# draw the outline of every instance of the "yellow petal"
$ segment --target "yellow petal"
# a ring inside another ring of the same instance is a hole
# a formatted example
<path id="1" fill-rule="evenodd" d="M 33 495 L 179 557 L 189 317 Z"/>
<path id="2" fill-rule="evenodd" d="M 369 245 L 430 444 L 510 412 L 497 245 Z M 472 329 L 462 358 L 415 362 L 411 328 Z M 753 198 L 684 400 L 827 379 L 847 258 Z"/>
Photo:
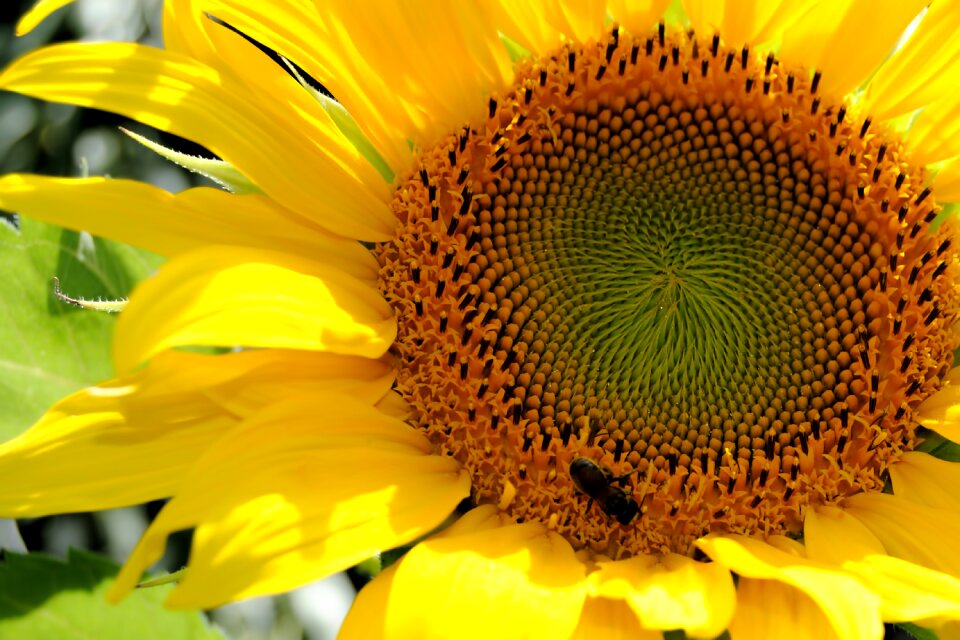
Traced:
<path id="1" fill-rule="evenodd" d="M 669 0 L 608 0 L 607 5 L 608 11 L 614 19 L 630 33 L 640 35 L 647 33 L 659 20 L 669 5 Z"/>
<path id="2" fill-rule="evenodd" d="M 696 31 L 702 36 L 709 36 L 718 32 L 727 44 L 734 47 L 739 47 L 745 44 L 757 45 L 779 39 L 785 29 L 791 25 L 813 5 L 812 0 L 800 0 L 795 2 L 760 0 L 749 0 L 733 2 L 717 2 L 713 0 L 683 0 L 683 5 L 692 27 Z"/>
<path id="3" fill-rule="evenodd" d="M 904 560 L 886 555 L 878 555 L 859 563 L 845 566 L 846 570 L 859 577 L 863 583 L 882 598 L 881 612 L 886 621 L 915 622 L 927 627 L 927 621 L 960 620 L 960 579 Z"/>
<path id="4" fill-rule="evenodd" d="M 374 166 L 356 143 L 356 130 L 345 129 L 340 115 L 328 107 L 329 100 L 317 100 L 318 93 L 303 81 L 299 70 L 292 73 L 287 60 L 278 60 L 265 54 L 260 45 L 250 42 L 251 33 L 238 34 L 234 24 L 228 29 L 200 5 L 217 5 L 205 0 L 175 0 L 167 5 L 169 19 L 165 26 L 178 27 L 182 33 L 178 40 L 187 45 L 186 54 L 216 70 L 224 77 L 243 86 L 252 99 L 265 106 L 264 111 L 272 111 L 271 107 L 277 107 L 272 116 L 289 120 L 289 125 L 314 141 L 321 150 L 332 149 L 338 152 L 332 156 L 335 162 L 345 165 L 362 180 L 364 186 L 384 201 L 389 200 L 391 194 L 383 176 L 391 173 Z M 278 1 L 269 3 L 267 9 L 275 12 L 294 3 Z M 250 6 L 248 2 L 244 7 L 249 14 Z M 349 140 L 349 145 L 336 149 Z M 307 8 L 303 3 L 296 3 L 302 8 Z"/>
<path id="5" fill-rule="evenodd" d="M 398 640 L 404 640 L 399 636 L 391 635 L 384 618 L 384 613 L 387 609 L 393 593 L 393 581 L 401 560 L 384 570 L 371 581 L 362 587 L 348 613 L 337 635 L 338 640 L 386 640 L 394 638 Z"/>
<path id="6" fill-rule="evenodd" d="M 261 362 L 249 375 L 233 378 L 217 386 L 206 390 L 205 395 L 238 417 L 249 416 L 263 408 L 286 398 L 322 392 L 336 392 L 348 395 L 371 405 L 380 404 L 384 398 L 394 395 L 390 390 L 395 377 L 394 365 L 386 360 L 376 360 L 355 356 L 321 352 L 286 350 L 252 350 L 234 353 L 223 357 L 252 359 L 257 357 Z"/>
<path id="7" fill-rule="evenodd" d="M 663 557 L 641 556 L 621 561 L 599 563 L 599 570 L 589 575 L 596 593 L 607 598 L 623 598 L 635 612 L 644 628 L 662 630 L 683 629 L 692 638 L 715 638 L 727 627 L 733 614 L 735 599 L 735 589 L 729 569 L 714 562 L 698 562 L 683 556 L 672 554 Z"/>
<path id="8" fill-rule="evenodd" d="M 850 514 L 833 506 L 808 510 L 804 524 L 804 541 L 811 559 L 835 565 L 860 579 L 862 583 L 881 598 L 881 613 L 885 621 L 914 621 L 935 618 L 960 616 L 960 580 L 936 571 L 887 555 L 881 543 L 863 524 Z"/>
<path id="9" fill-rule="evenodd" d="M 443 529 L 432 536 L 437 539 L 454 538 L 462 535 L 473 535 L 485 531 L 493 531 L 516 523 L 507 516 L 491 505 L 482 505 L 470 510 L 454 520 Z"/>
<path id="10" fill-rule="evenodd" d="M 55 404 L 33 427 L 15 439 L 0 445 L 0 513 L 7 517 L 39 516 L 54 513 L 95 510 L 135 504 L 172 495 L 192 463 L 211 445 L 237 424 L 245 413 L 290 395 L 335 388 L 373 403 L 388 390 L 393 373 L 388 363 L 352 357 L 306 352 L 264 350 L 214 356 L 175 352 L 162 353 L 139 372 L 78 392 Z M 241 392 L 243 405 L 231 395 Z"/>
<path id="11" fill-rule="evenodd" d="M 913 121 L 908 134 L 909 147 L 915 162 L 928 165 L 946 160 L 960 155 L 960 99 L 955 94 L 925 107 Z"/>
<path id="12" fill-rule="evenodd" d="M 233 195 L 215 188 L 197 187 L 174 195 L 151 185 L 131 180 L 96 178 L 55 178 L 24 174 L 10 174 L 0 178 L 0 208 L 53 224 L 119 240 L 168 256 L 211 244 L 218 244 L 265 248 L 308 256 L 328 256 L 350 274 L 369 280 L 377 278 L 378 266 L 372 255 L 357 242 L 338 237 L 303 219 L 299 219 L 266 197 L 258 195 Z"/>
<path id="13" fill-rule="evenodd" d="M 922 426 L 935 431 L 951 441 L 960 443 L 960 367 L 951 369 L 944 381 L 944 386 L 933 395 L 926 399 L 917 409 L 917 420 Z"/>
<path id="14" fill-rule="evenodd" d="M 621 599 L 598 598 L 588 597 L 584 605 L 580 620 L 571 640 L 595 640 L 599 638 L 606 640 L 662 640 L 664 634 L 659 631 L 641 628 L 635 612 Z"/>
<path id="15" fill-rule="evenodd" d="M 533 2 L 511 2 L 507 0 L 496 0 L 482 5 L 487 12 L 492 23 L 496 25 L 500 32 L 535 55 L 542 55 L 548 53 L 559 45 L 570 34 L 564 32 L 564 25 L 557 25 L 548 20 L 547 13 L 551 4 L 557 4 L 548 0 Z"/>
<path id="16" fill-rule="evenodd" d="M 938 626 L 935 630 L 936 636 L 938 640 L 960 640 L 960 622 L 951 622 Z"/>
<path id="17" fill-rule="evenodd" d="M 862 85 L 890 53 L 909 24 L 927 4 L 927 0 L 836 0 L 815 5 L 784 33 L 780 55 L 784 62 L 803 65 L 822 71 L 821 92 L 836 100 Z"/>
<path id="18" fill-rule="evenodd" d="M 113 111 L 205 145 L 244 174 L 274 200 L 340 235 L 377 242 L 390 238 L 395 222 L 385 202 L 389 194 L 381 177 L 339 131 L 320 106 L 288 74 L 266 76 L 274 80 L 272 94 L 264 90 L 253 92 L 247 86 L 185 56 L 145 46 L 125 43 L 82 43 L 50 46 L 25 55 L 0 74 L 0 87 L 40 98 Z M 258 66 L 249 73 L 262 71 Z"/>
<path id="19" fill-rule="evenodd" d="M 254 4 L 235 0 L 180 0 L 178 11 L 196 14 L 207 11 L 291 59 L 326 86 L 349 111 L 363 131 L 398 174 L 409 167 L 410 154 L 400 146 L 407 138 L 424 147 L 466 122 L 478 120 L 486 111 L 486 95 L 504 87 L 512 78 L 512 64 L 486 12 L 475 3 L 432 2 L 424 5 L 397 0 L 373 4 L 331 0 L 318 0 L 315 7 L 303 2 L 281 2 L 258 8 Z M 228 58 L 221 65 L 234 65 Z"/>
<path id="20" fill-rule="evenodd" d="M 406 636 L 400 635 L 402 629 L 388 627 L 385 615 L 393 592 L 393 581 L 402 559 L 384 571 L 361 589 L 337 637 L 341 640 L 367 640 L 371 638 L 396 638 L 403 640 Z M 489 505 L 484 505 L 470 511 L 446 529 L 435 535 L 440 538 L 446 538 L 492 530 L 511 524 L 508 518 Z M 628 612 L 636 624 L 636 617 L 628 609 Z"/>
<path id="21" fill-rule="evenodd" d="M 933 180 L 933 186 L 938 200 L 943 203 L 960 201 L 960 158 L 954 158 L 941 166 Z"/>
<path id="22" fill-rule="evenodd" d="M 57 10 L 73 2 L 75 0 L 37 0 L 36 4 L 25 14 L 23 15 L 17 23 L 15 33 L 18 36 L 23 36 L 30 32 L 51 14 Z"/>
<path id="23" fill-rule="evenodd" d="M 839 566 L 846 562 L 859 561 L 871 556 L 886 553 L 883 545 L 866 527 L 850 514 L 835 507 L 809 508 L 804 521 L 804 544 L 808 557 L 812 560 Z"/>
<path id="24" fill-rule="evenodd" d="M 595 0 L 586 1 L 566 0 L 541 0 L 519 3 L 508 0 L 495 0 L 484 5 L 496 29 L 535 54 L 541 55 L 550 53 L 564 41 L 584 42 L 604 36 L 605 10 L 604 2 Z"/>
<path id="25" fill-rule="evenodd" d="M 937 509 L 960 513 L 960 497 L 955 489 L 960 486 L 960 463 L 942 460 L 922 452 L 907 452 L 901 456 L 900 460 L 891 466 L 889 471 L 894 490 L 894 494 L 912 502 Z"/>
<path id="26" fill-rule="evenodd" d="M 343 636 L 432 639 L 461 638 L 466 639 L 565 638 L 570 636 L 577 624 L 585 596 L 584 567 L 565 540 L 536 523 L 515 524 L 499 517 L 492 506 L 472 510 L 444 533 L 419 544 L 405 556 L 389 579 L 389 586 L 377 585 L 369 597 L 362 591 L 344 625 Z"/>
<path id="27" fill-rule="evenodd" d="M 379 410 L 386 415 L 400 419 L 405 420 L 411 415 L 412 409 L 399 393 L 391 392 L 381 398 L 376 405 Z"/>
<path id="28" fill-rule="evenodd" d="M 163 3 L 162 16 L 162 35 L 165 49 L 186 55 L 222 73 L 229 73 L 230 64 L 221 64 L 220 56 L 209 35 L 213 29 L 223 26 L 216 24 L 212 13 L 205 14 L 204 10 L 210 10 L 216 3 L 205 3 L 198 0 L 167 0 Z M 289 5 L 305 6 L 311 3 L 297 2 L 287 2 L 280 0 L 273 3 L 282 8 Z M 252 11 L 258 3 L 249 3 Z"/>
<path id="29" fill-rule="evenodd" d="M 371 71 L 385 83 L 385 88 L 399 96 L 413 128 L 411 138 L 425 147 L 466 122 L 476 123 L 485 115 L 488 95 L 506 86 L 513 78 L 512 64 L 495 28 L 477 3 L 448 2 L 443 0 L 431 2 L 410 2 L 406 0 L 387 0 L 375 3 L 358 3 L 351 0 L 315 0 L 320 18 L 339 39 L 315 38 L 314 50 L 317 58 L 334 68 L 345 66 L 342 58 L 348 55 L 360 55 Z M 350 49 L 341 46 L 348 36 Z"/>
<path id="30" fill-rule="evenodd" d="M 172 500 L 161 511 L 122 570 L 110 595 L 119 599 L 135 585 L 143 570 L 161 556 L 166 538 L 175 531 L 196 526 L 187 574 L 168 599 L 168 606 L 206 608 L 231 600 L 285 591 L 353 565 L 379 551 L 409 542 L 440 524 L 469 491 L 469 478 L 452 458 L 433 455 L 433 446 L 420 432 L 349 396 L 333 393 L 318 393 L 270 406 L 242 424 L 197 461 Z"/>
<path id="31" fill-rule="evenodd" d="M 185 471 L 201 452 L 238 422 L 235 417 L 204 396 L 203 390 L 220 382 L 218 376 L 242 374 L 228 367 L 210 366 L 207 359 L 190 354 L 164 354 L 151 368 L 77 392 L 54 405 L 37 423 L 19 437 L 0 446 L 0 513 L 7 518 L 112 508 L 170 496 Z M 192 389 L 181 384 L 186 379 L 194 384 Z"/>
<path id="32" fill-rule="evenodd" d="M 414 138 L 415 127 L 409 125 L 410 117 L 400 97 L 387 88 L 383 79 L 376 75 L 350 41 L 349 35 L 316 10 L 312 2 L 281 1 L 266 3 L 252 3 L 241 0 L 170 0 L 164 4 L 164 36 L 166 47 L 189 53 L 208 64 L 246 75 L 229 56 L 221 56 L 208 36 L 215 29 L 221 29 L 207 16 L 215 16 L 267 47 L 295 63 L 312 77 L 322 81 L 356 120 L 361 129 L 396 174 L 407 172 L 413 157 L 407 140 Z M 332 42 L 333 56 L 323 43 Z"/>
<path id="33" fill-rule="evenodd" d="M 736 611 L 729 629 L 731 640 L 822 640 L 841 639 L 822 610 L 813 599 L 802 591 L 775 580 L 750 579 L 741 577 L 738 582 Z"/>
<path id="34" fill-rule="evenodd" d="M 847 498 L 842 505 L 843 509 L 865 525 L 880 541 L 890 555 L 960 578 L 960 556 L 956 552 L 956 541 L 960 536 L 960 514 L 941 510 L 914 503 L 898 495 L 875 493 L 864 493 Z"/>
<path id="35" fill-rule="evenodd" d="M 387 351 L 395 336 L 396 326 L 391 309 L 372 286 L 324 263 L 283 253 L 236 247 L 211 247 L 179 255 L 163 266 L 158 274 L 138 286 L 116 326 L 114 352 L 117 370 L 126 371 L 164 349 L 178 346 L 199 345 L 289 348 L 325 351 L 377 358 Z"/>
<path id="36" fill-rule="evenodd" d="M 539 0 L 537 9 L 543 19 L 560 33 L 570 40 L 583 43 L 599 38 L 603 34 L 605 21 L 605 2 L 600 0 Z"/>
<path id="37" fill-rule="evenodd" d="M 844 573 L 773 546 L 760 540 L 738 535 L 710 536 L 697 542 L 697 546 L 710 557 L 742 577 L 778 581 L 803 591 L 820 607 L 839 637 L 847 639 L 878 639 L 882 637 L 883 629 L 879 609 L 879 598 L 850 576 Z"/>
<path id="38" fill-rule="evenodd" d="M 960 54 L 960 40 L 955 37 L 960 29 L 960 5 L 950 1 L 934 1 L 915 31 L 898 52 L 882 66 L 870 82 L 865 94 L 864 109 L 876 119 L 889 119 L 906 114 L 954 93 L 960 77 L 960 64 L 957 59 Z"/>

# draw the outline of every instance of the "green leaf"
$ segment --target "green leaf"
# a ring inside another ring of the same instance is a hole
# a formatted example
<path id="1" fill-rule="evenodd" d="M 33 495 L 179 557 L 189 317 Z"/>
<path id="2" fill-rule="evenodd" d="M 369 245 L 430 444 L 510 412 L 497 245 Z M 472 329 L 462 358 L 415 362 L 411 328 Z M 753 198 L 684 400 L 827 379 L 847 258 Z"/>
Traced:
<path id="1" fill-rule="evenodd" d="M 387 183 L 392 183 L 395 177 L 393 172 L 374 145 L 368 139 L 351 115 L 341 103 L 312 85 L 298 70 L 293 64 L 284 60 L 287 69 L 298 81 L 302 87 L 312 94 L 344 135 L 364 158 L 369 161 Z"/>
<path id="2" fill-rule="evenodd" d="M 923 440 L 917 447 L 918 451 L 924 452 L 940 459 L 952 462 L 960 462 L 960 445 L 957 444 L 930 430 L 923 429 L 917 433 Z"/>
<path id="3" fill-rule="evenodd" d="M 162 603 L 172 586 L 137 590 L 117 605 L 108 604 L 104 596 L 119 568 L 105 558 L 85 552 L 72 550 L 65 561 L 39 554 L 20 555 L 8 554 L 0 567 L 0 638 L 28 638 L 32 640 L 127 640 L 131 638 L 142 640 L 223 640 L 198 612 L 177 612 L 164 609 Z"/>
<path id="4" fill-rule="evenodd" d="M 897 623 L 895 626 L 901 631 L 905 633 L 907 637 L 916 640 L 938 640 L 937 634 L 932 630 L 921 627 L 911 623 Z"/>
<path id="5" fill-rule="evenodd" d="M 145 137 L 121 127 L 121 131 L 148 149 L 167 160 L 197 174 L 202 175 L 234 193 L 262 193 L 259 188 L 231 165 L 223 160 L 206 158 L 183 153 L 166 147 Z"/>
<path id="6" fill-rule="evenodd" d="M 929 453 L 937 458 L 951 462 L 960 462 L 960 445 L 951 441 L 945 439 L 940 444 L 930 450 Z"/>
<path id="7" fill-rule="evenodd" d="M 672 0 L 672 1 L 665 11 L 663 19 L 666 24 L 688 25 L 689 20 L 681 0 Z"/>
<path id="8" fill-rule="evenodd" d="M 0 405 L 0 442 L 23 431 L 55 401 L 72 392 L 113 375 L 110 357 L 110 338 L 116 316 L 77 308 L 58 300 L 53 293 L 52 277 L 58 276 L 65 294 L 90 299 L 127 297 L 135 283 L 153 271 L 162 262 L 159 257 L 126 245 L 47 225 L 23 218 L 19 233 L 6 225 L 0 225 L 0 272 L 6 276 L 0 279 Z"/>
<path id="9" fill-rule="evenodd" d="M 363 561 L 354 567 L 355 570 L 367 579 L 372 579 L 381 573 L 384 567 L 381 555 L 378 553 Z"/>
<path id="10" fill-rule="evenodd" d="M 515 41 L 501 33 L 500 38 L 502 43 L 506 49 L 510 58 L 511 62 L 515 63 L 520 60 L 532 57 L 532 53 Z"/>

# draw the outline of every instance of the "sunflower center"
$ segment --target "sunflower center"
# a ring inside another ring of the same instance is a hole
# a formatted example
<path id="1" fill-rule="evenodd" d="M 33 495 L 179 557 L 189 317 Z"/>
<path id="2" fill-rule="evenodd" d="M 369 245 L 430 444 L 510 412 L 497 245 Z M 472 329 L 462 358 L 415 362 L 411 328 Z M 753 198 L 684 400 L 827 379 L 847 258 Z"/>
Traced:
<path id="1" fill-rule="evenodd" d="M 913 408 L 937 388 L 951 361 L 955 340 L 947 330 L 957 312 L 951 242 L 945 231 L 930 231 L 937 210 L 921 174 L 909 169 L 901 143 L 872 131 L 869 120 L 849 118 L 846 106 L 821 103 L 817 75 L 782 67 L 777 59 L 662 30 L 632 39 L 617 31 L 601 42 L 566 46 L 551 56 L 521 64 L 514 87 L 490 100 L 485 123 L 466 127 L 421 154 L 419 171 L 399 184 L 392 205 L 400 223 L 395 239 L 379 247 L 382 291 L 398 312 L 398 389 L 414 409 L 413 422 L 473 473 L 476 501 L 497 503 L 520 520 L 540 519 L 577 545 L 613 557 L 667 551 L 690 552 L 692 541 L 708 532 L 797 533 L 806 507 L 883 487 L 887 465 L 916 442 Z"/>

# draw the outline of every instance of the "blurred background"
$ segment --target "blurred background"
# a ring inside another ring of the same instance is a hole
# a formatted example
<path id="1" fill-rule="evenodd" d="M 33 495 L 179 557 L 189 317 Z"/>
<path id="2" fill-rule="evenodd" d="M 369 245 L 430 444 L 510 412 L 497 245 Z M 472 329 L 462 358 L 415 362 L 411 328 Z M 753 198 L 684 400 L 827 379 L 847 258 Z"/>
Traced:
<path id="1" fill-rule="evenodd" d="M 27 172 L 60 176 L 110 176 L 142 180 L 173 192 L 209 182 L 157 156 L 122 133 L 118 127 L 123 126 L 179 151 L 209 156 L 205 150 L 179 138 L 153 130 L 110 113 L 44 102 L 0 91 L 0 173 Z M 154 46 L 162 46 L 160 19 L 162 0 L 82 0 L 54 14 L 22 39 L 14 36 L 15 21 L 34 4 L 34 0 L 6 0 L 0 4 L 0 63 L 4 66 L 17 57 L 44 44 L 61 41 L 137 41 Z M 362 578 L 340 574 L 280 597 L 255 599 L 210 611 L 210 619 L 231 640 L 300 639 L 318 640 L 333 638 Z M 78 514 L 19 521 L 19 532 L 26 549 L 63 557 L 70 547 L 103 553 L 121 564 L 162 504 L 158 503 L 92 514 Z M 174 571 L 185 565 L 189 542 L 187 534 L 173 539 L 165 557 L 156 567 L 158 571 Z M 17 216 L 2 211 L 0 220 L 8 224 L 0 238 L 0 251 L 10 253 L 22 250 Z M 10 521 L 0 523 L 0 547 L 22 550 Z M 62 304 L 46 291 L 40 292 L 55 313 L 95 313 L 57 307 Z M 27 408 L 21 425 L 23 429 L 41 414 L 43 403 Z M 13 347 L 0 344 L 0 359 L 7 359 L 2 349 Z M 143 259 L 157 265 L 160 260 L 149 256 Z M 3 304 L 17 304 L 15 300 L 4 299 Z"/>
<path id="2" fill-rule="evenodd" d="M 134 126 L 122 117 L 99 111 L 37 101 L 18 95 L 5 93 L 0 96 L 2 123 L 0 130 L 0 168 L 3 172 L 30 171 L 53 175 L 75 176 L 84 173 L 141 179 L 174 192 L 194 184 L 192 176 L 149 151 L 120 132 L 119 125 L 155 135 L 149 128 Z M 55 13 L 30 34 L 18 39 L 12 34 L 16 20 L 33 4 L 34 0 L 6 0 L 0 10 L 0 59 L 5 66 L 11 60 L 46 43 L 61 41 L 101 41 L 106 40 L 137 41 L 154 46 L 161 46 L 160 13 L 162 0 L 83 0 Z"/>

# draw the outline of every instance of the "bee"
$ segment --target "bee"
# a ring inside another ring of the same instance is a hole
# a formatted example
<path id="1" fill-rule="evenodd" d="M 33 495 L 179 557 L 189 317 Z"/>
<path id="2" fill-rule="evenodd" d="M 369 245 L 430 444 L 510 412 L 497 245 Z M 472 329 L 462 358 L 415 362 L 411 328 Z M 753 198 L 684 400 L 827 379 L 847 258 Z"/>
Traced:
<path id="1" fill-rule="evenodd" d="M 587 508 L 596 500 L 606 515 L 614 517 L 622 525 L 628 525 L 639 512 L 639 504 L 621 488 L 613 485 L 627 478 L 630 474 L 617 477 L 613 476 L 609 469 L 602 467 L 589 458 L 578 457 L 571 462 L 569 470 L 571 478 L 577 490 L 589 497 L 590 501 Z"/>

